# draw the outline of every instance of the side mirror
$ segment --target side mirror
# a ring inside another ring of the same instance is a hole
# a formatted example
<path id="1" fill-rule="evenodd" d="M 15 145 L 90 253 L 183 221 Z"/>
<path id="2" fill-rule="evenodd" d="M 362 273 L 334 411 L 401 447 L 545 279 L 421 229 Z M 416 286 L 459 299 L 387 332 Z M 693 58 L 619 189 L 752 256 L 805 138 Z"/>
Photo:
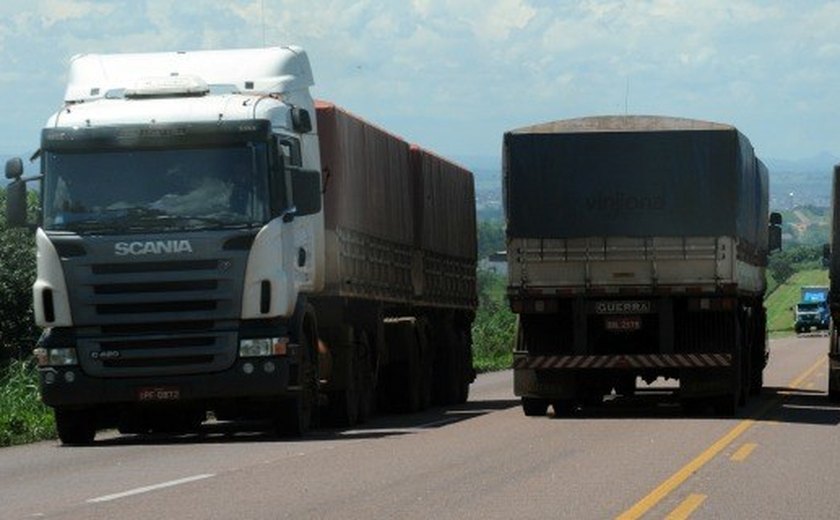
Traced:
<path id="1" fill-rule="evenodd" d="M 7 160 L 5 167 L 5 175 L 7 179 L 19 179 L 23 174 L 23 163 L 21 159 L 17 157 Z"/>
<path id="2" fill-rule="evenodd" d="M 9 227 L 27 227 L 27 196 L 26 183 L 18 177 L 6 187 L 6 222 Z M 8 174 L 8 163 L 7 165 L 7 176 Z"/>
<path id="3" fill-rule="evenodd" d="M 313 170 L 299 170 L 291 173 L 292 183 L 292 192 L 293 204 L 296 210 L 295 216 L 304 216 L 318 213 L 322 207 L 321 178 L 320 172 Z"/>
<path id="4" fill-rule="evenodd" d="M 782 217 L 780 213 L 774 212 L 770 214 L 770 222 L 768 232 L 768 248 L 770 252 L 782 250 L 782 231 L 781 227 L 782 221 Z"/>
<path id="5" fill-rule="evenodd" d="M 312 129 L 312 125 L 310 113 L 305 109 L 297 107 L 292 107 L 291 112 L 292 126 L 295 131 L 301 133 L 309 133 Z"/>

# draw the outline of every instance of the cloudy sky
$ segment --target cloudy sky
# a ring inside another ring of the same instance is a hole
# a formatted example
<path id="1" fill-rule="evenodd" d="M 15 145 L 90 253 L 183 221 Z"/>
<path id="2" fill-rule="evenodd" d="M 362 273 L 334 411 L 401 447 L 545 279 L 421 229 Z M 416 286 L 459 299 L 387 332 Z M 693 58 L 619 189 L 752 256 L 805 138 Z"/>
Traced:
<path id="1" fill-rule="evenodd" d="M 761 157 L 798 159 L 826 152 L 840 156 L 840 2 L 821 1 L 657 0 L 399 0 L 2 0 L 0 14 L 0 154 L 24 154 L 37 148 L 40 125 L 61 105 L 68 59 L 74 54 L 248 47 L 294 43 L 307 48 L 316 78 L 315 97 L 332 100 L 410 140 L 450 156 L 497 158 L 503 131 L 543 121 L 590 115 L 633 113 L 681 116 L 735 124 L 751 139 Z"/>

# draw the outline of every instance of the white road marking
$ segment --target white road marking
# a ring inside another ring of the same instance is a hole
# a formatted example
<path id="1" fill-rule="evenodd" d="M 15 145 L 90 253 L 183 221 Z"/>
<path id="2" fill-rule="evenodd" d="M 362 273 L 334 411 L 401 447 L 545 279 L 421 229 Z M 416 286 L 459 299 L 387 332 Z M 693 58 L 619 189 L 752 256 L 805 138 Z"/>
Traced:
<path id="1" fill-rule="evenodd" d="M 86 503 L 98 503 L 111 501 L 156 490 L 214 477 L 216 474 L 202 474 L 148 486 L 138 488 L 119 493 L 88 499 Z"/>

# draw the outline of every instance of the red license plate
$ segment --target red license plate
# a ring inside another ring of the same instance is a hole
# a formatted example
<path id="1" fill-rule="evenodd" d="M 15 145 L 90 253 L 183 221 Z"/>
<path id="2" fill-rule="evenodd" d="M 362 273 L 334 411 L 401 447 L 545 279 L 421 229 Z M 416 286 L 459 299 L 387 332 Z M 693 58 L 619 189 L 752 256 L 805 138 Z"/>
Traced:
<path id="1" fill-rule="evenodd" d="M 180 399 L 180 391 L 179 387 L 167 386 L 161 387 L 144 387 L 136 389 L 138 401 L 172 401 Z"/>
<path id="2" fill-rule="evenodd" d="M 605 318 L 605 328 L 609 331 L 619 332 L 640 330 L 642 327 L 642 321 L 640 316 L 614 316 Z"/>

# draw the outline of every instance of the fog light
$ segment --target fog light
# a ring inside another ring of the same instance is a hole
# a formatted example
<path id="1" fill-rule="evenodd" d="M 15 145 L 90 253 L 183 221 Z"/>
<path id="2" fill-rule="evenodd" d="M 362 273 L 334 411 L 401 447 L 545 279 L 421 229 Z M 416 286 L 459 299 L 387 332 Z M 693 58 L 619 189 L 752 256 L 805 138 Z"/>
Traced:
<path id="1" fill-rule="evenodd" d="M 46 372 L 44 375 L 44 379 L 46 384 L 53 384 L 55 381 L 55 373 L 51 371 L 50 372 Z"/>
<path id="2" fill-rule="evenodd" d="M 253 373 L 254 369 L 254 368 L 253 364 L 249 363 L 244 363 L 242 367 L 244 373 L 249 375 Z"/>
<path id="3" fill-rule="evenodd" d="M 263 366 L 264 372 L 270 374 L 274 372 L 276 368 L 274 363 L 271 361 L 267 361 Z"/>
<path id="4" fill-rule="evenodd" d="M 76 378 L 75 373 L 71 371 L 67 371 L 64 375 L 64 378 L 67 383 L 72 383 L 74 382 Z"/>

